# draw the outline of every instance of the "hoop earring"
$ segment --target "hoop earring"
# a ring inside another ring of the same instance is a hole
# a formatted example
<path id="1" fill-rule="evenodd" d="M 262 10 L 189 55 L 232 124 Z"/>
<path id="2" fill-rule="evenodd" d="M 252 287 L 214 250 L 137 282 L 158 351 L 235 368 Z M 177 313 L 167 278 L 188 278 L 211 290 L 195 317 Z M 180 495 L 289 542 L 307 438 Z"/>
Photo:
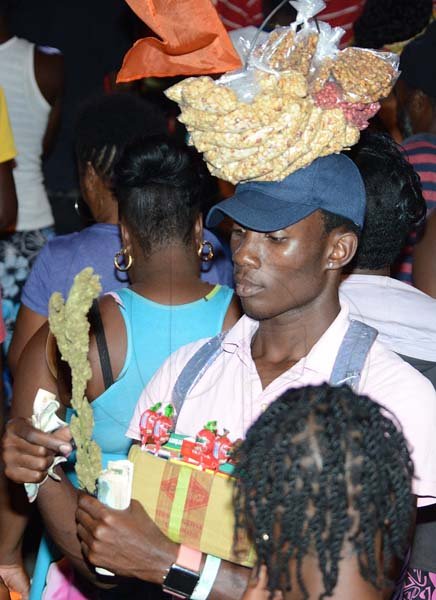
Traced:
<path id="1" fill-rule="evenodd" d="M 207 262 L 211 261 L 214 257 L 214 249 L 212 243 L 206 240 L 201 242 L 200 246 L 198 249 L 198 255 L 203 262 Z M 208 250 L 207 254 L 204 253 L 205 248 L 209 249 Z"/>
<path id="2" fill-rule="evenodd" d="M 117 270 L 121 272 L 125 272 L 129 270 L 131 267 L 133 263 L 133 258 L 130 254 L 126 248 L 123 248 L 115 254 L 114 259 L 114 265 Z M 125 263 L 125 259 L 127 256 L 127 262 L 128 263 L 123 266 L 122 267 L 119 263 L 119 259 L 122 257 L 123 258 Z"/>
<path id="3" fill-rule="evenodd" d="M 94 219 L 88 207 L 83 201 L 83 200 L 76 199 L 74 203 L 74 209 L 77 215 L 83 223 L 90 223 L 94 222 Z M 81 203 L 85 204 L 85 212 L 81 207 Z"/>

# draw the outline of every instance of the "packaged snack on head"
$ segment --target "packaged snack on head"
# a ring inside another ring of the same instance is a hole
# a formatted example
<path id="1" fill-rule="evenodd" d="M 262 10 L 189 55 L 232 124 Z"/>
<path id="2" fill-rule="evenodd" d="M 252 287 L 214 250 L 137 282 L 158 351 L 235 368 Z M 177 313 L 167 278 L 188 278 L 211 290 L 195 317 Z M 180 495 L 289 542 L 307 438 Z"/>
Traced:
<path id="1" fill-rule="evenodd" d="M 398 60 L 391 54 L 353 48 L 339 51 L 339 42 L 344 30 L 313 20 L 314 15 L 325 6 L 322 0 L 298 0 L 290 3 L 298 10 L 297 20 L 289 27 L 282 27 L 273 31 L 258 44 L 253 39 L 244 69 L 226 74 L 216 81 L 206 77 L 187 79 L 166 91 L 168 96 L 179 103 L 181 114 L 179 118 L 187 127 L 191 144 L 204 154 L 204 158 L 211 173 L 234 184 L 251 180 L 264 181 L 280 180 L 319 157 L 343 150 L 358 141 L 360 131 L 368 126 L 368 120 L 380 109 L 379 101 L 388 95 L 398 75 Z"/>

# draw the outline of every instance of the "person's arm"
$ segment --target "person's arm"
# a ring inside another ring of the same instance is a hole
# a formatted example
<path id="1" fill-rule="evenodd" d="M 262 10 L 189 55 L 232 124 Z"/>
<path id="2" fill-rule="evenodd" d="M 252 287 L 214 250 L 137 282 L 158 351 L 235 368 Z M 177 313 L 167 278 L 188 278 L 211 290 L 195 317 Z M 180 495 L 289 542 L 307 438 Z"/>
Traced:
<path id="1" fill-rule="evenodd" d="M 14 160 L 9 160 L 4 162 L 0 162 L 0 231 L 4 231 L 12 227 L 16 221 L 17 211 L 17 201 L 15 185 L 12 172 L 14 164 Z"/>
<path id="2" fill-rule="evenodd" d="M 45 158 L 49 154 L 53 146 L 60 124 L 62 98 L 64 83 L 64 59 L 61 53 L 49 54 L 39 49 L 35 49 L 34 62 L 35 77 L 40 91 L 51 107 L 47 125 L 43 141 L 43 153 Z"/>
<path id="3" fill-rule="evenodd" d="M 35 334 L 27 345 L 19 361 L 14 392 L 12 418 L 6 428 L 6 432 L 2 442 L 2 454 L 6 476 L 18 485 L 27 482 L 39 483 L 44 480 L 56 454 L 68 454 L 71 450 L 69 429 L 65 428 L 53 434 L 44 433 L 34 428 L 27 418 L 32 415 L 34 395 L 40 387 L 57 394 L 63 399 L 66 386 L 62 385 L 62 369 L 58 373 L 58 381 L 55 381 L 48 368 L 45 356 L 48 328 L 47 323 Z M 49 479 L 41 486 L 38 496 L 38 503 L 44 523 L 58 546 L 79 570 L 92 580 L 94 575 L 83 559 L 75 531 L 75 514 L 77 507 L 77 492 L 63 474 L 62 468 L 58 467 L 57 471 L 62 477 L 61 482 L 55 482 Z M 123 341 L 123 319 L 111 297 L 106 297 L 101 300 L 101 316 L 106 329 L 110 328 L 107 323 L 111 322 L 111 331 L 107 334 L 108 347 L 117 350 L 111 352 L 111 362 L 114 374 L 118 375 L 124 362 L 125 352 L 125 333 Z M 7 507 L 0 517 L 0 539 L 9 523 L 10 535 L 9 543 L 0 544 L 4 556 L 13 555 L 13 547 L 19 544 L 26 524 L 26 519 L 21 520 L 11 507 Z M 93 376 L 88 386 L 87 396 L 91 401 L 105 390 L 99 362 L 95 338 L 91 335 L 89 358 L 93 371 Z M 24 492 L 22 486 L 16 486 L 14 494 L 15 498 Z"/>
<path id="4" fill-rule="evenodd" d="M 6 480 L 5 476 L 8 472 L 8 466 L 15 455 L 22 456 L 24 448 L 17 446 L 14 442 L 14 438 L 9 428 L 13 429 L 20 420 L 30 426 L 28 420 L 32 414 L 33 402 L 37 389 L 40 387 L 56 393 L 56 385 L 45 363 L 45 340 L 48 333 L 43 329 L 34 336 L 29 346 L 29 353 L 24 353 L 17 372 L 11 409 L 11 420 L 2 439 L 2 461 L 5 471 L 1 470 L 0 477 L 0 574 L 9 586 L 17 588 L 27 598 L 28 579 L 23 566 L 21 554 L 21 542 L 32 508 L 29 504 L 22 486 Z M 51 451 L 42 452 L 39 448 L 35 460 L 50 465 L 55 454 Z M 33 481 L 26 478 L 26 473 L 19 470 L 18 475 L 24 474 L 24 478 L 18 482 Z"/>
<path id="5" fill-rule="evenodd" d="M 413 280 L 414 284 L 417 288 L 436 299 L 436 211 L 433 211 L 430 215 L 427 220 L 425 231 L 423 237 L 415 247 L 413 263 Z"/>
<path id="6" fill-rule="evenodd" d="M 8 352 L 8 365 L 13 376 L 15 376 L 19 359 L 26 345 L 33 336 L 47 320 L 46 316 L 42 315 L 23 304 L 21 304 L 18 313 L 14 328 L 14 332 Z"/>
<path id="7" fill-rule="evenodd" d="M 43 324 L 47 321 L 49 300 L 53 292 L 61 290 L 63 282 L 60 278 L 59 270 L 55 269 L 54 265 L 63 264 L 62 260 L 63 256 L 59 251 L 56 238 L 47 242 L 39 253 L 26 280 L 21 296 L 21 304 L 14 327 L 14 331 L 8 353 L 7 359 L 11 374 L 15 378 L 19 359 L 27 343 Z"/>
<path id="8" fill-rule="evenodd" d="M 5 230 L 13 226 L 15 222 L 17 213 L 17 200 L 14 180 L 13 175 L 14 160 L 17 154 L 13 137 L 6 100 L 3 90 L 0 87 L 0 230 Z"/>
<path id="9" fill-rule="evenodd" d="M 82 551 L 91 564 L 108 569 L 120 576 L 131 577 L 154 583 L 161 584 L 169 568 L 176 560 L 179 546 L 166 538 L 137 501 L 133 500 L 129 508 L 123 511 L 109 509 L 92 496 L 80 495 L 77 513 L 77 532 L 82 544 Z M 250 569 L 242 567 L 223 561 L 210 597 L 215 600 L 233 600 L 241 597 L 246 588 L 250 573 Z"/>

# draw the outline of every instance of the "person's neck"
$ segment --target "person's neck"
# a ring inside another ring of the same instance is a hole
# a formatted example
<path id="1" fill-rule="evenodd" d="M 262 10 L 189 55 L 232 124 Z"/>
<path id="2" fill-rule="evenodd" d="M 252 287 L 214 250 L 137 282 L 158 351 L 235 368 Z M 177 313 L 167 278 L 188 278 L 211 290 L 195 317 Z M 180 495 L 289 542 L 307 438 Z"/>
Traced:
<path id="1" fill-rule="evenodd" d="M 436 134 L 436 118 L 433 120 L 428 133 L 435 134 Z"/>
<path id="2" fill-rule="evenodd" d="M 350 598 L 362 600 L 380 600 L 391 597 L 392 590 L 379 590 L 361 576 L 359 567 L 355 553 L 354 556 L 343 558 L 340 562 L 339 567 L 338 580 L 331 598 L 335 600 L 349 600 Z M 319 598 L 324 590 L 324 586 L 319 568 L 318 558 L 306 556 L 303 560 L 302 571 L 302 576 L 310 599 Z M 290 567 L 292 575 L 292 579 L 295 583 L 293 590 L 284 594 L 284 600 L 301 600 L 301 591 L 296 583 L 296 568 L 295 561 L 291 561 Z"/>
<path id="3" fill-rule="evenodd" d="M 131 288 L 138 293 L 150 299 L 163 304 L 180 304 L 190 302 L 208 293 L 214 287 L 201 281 L 200 276 L 200 265 L 198 257 L 189 247 L 174 245 L 159 249 L 152 255 L 146 258 L 135 258 L 129 276 L 132 283 Z"/>
<path id="4" fill-rule="evenodd" d="M 96 211 L 92 210 L 94 218 L 97 223 L 110 224 L 117 225 L 119 221 L 118 203 L 112 193 L 108 193 L 107 196 L 100 197 L 100 201 L 98 205 L 98 209 Z"/>
<path id="5" fill-rule="evenodd" d="M 304 307 L 300 307 L 273 318 L 260 321 L 258 330 L 254 338 L 252 346 L 252 355 L 254 360 L 261 357 L 272 363 L 281 363 L 286 361 L 295 363 L 308 354 L 311 349 L 322 336 L 338 315 L 340 311 L 340 304 L 336 287 L 330 291 L 326 292 Z"/>
<path id="6" fill-rule="evenodd" d="M 389 266 L 379 269 L 359 269 L 357 268 L 352 270 L 351 274 L 362 275 L 366 275 L 381 276 L 390 277 L 391 271 Z"/>
<path id="7" fill-rule="evenodd" d="M 0 16 L 0 44 L 4 43 L 13 37 L 13 36 L 9 31 L 6 23 L 3 17 Z"/>

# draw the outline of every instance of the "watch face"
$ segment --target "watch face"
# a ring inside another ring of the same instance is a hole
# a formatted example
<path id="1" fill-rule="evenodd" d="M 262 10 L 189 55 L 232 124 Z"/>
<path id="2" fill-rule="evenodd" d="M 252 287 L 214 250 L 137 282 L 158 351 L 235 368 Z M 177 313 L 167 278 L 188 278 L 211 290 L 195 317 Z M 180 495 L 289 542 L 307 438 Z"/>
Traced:
<path id="1" fill-rule="evenodd" d="M 164 590 L 182 594 L 188 598 L 192 595 L 199 579 L 199 574 L 183 568 L 178 565 L 173 565 L 165 578 L 163 585 Z"/>

